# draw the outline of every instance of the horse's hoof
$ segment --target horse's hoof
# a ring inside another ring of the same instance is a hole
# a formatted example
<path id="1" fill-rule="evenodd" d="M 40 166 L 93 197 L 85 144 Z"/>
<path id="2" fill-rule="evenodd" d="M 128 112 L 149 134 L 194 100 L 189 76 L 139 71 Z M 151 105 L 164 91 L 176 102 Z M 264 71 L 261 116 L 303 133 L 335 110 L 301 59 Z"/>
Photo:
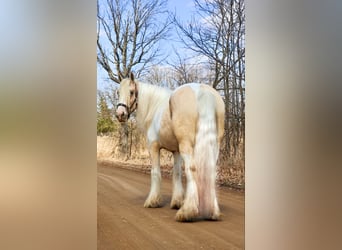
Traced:
<path id="1" fill-rule="evenodd" d="M 177 201 L 177 199 L 173 199 L 171 202 L 170 207 L 172 209 L 177 209 L 181 208 L 183 201 L 178 199 Z"/>
<path id="2" fill-rule="evenodd" d="M 154 198 L 149 198 L 145 201 L 144 206 L 146 208 L 155 208 L 162 207 L 162 198 L 159 196 L 158 196 Z"/>
<path id="3" fill-rule="evenodd" d="M 218 213 L 213 214 L 210 218 L 210 220 L 215 221 L 221 220 L 222 216 L 222 215 L 220 212 Z"/>
<path id="4" fill-rule="evenodd" d="M 175 217 L 176 221 L 183 222 L 190 222 L 195 220 L 198 216 L 198 209 L 184 210 L 186 209 L 181 208 L 177 213 Z"/>

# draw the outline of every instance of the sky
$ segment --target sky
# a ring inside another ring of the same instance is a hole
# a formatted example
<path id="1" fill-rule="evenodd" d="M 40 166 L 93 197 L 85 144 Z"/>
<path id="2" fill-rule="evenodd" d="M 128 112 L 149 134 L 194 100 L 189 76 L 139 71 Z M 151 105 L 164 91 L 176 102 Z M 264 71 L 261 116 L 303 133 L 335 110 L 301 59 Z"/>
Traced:
<path id="1" fill-rule="evenodd" d="M 190 20 L 191 16 L 194 15 L 194 5 L 193 0 L 168 0 L 168 7 L 169 11 L 175 12 L 177 16 L 181 21 L 185 21 Z M 172 30 L 170 35 L 170 39 L 162 43 L 160 47 L 163 52 L 168 55 L 168 60 L 172 60 L 176 59 L 175 55 L 173 52 L 173 47 L 175 47 L 179 53 L 180 52 L 185 51 L 180 43 L 176 41 L 177 35 L 175 31 L 176 30 Z M 98 89 L 103 90 L 107 88 L 111 82 L 108 78 L 106 71 L 102 69 L 100 65 L 97 65 L 97 83 Z"/>

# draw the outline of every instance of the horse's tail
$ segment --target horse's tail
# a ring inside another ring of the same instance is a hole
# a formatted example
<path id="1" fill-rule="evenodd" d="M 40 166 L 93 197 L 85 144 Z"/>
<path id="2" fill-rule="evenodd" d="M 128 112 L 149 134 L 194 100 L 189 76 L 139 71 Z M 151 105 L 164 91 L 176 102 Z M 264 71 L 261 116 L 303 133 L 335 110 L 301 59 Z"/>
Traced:
<path id="1" fill-rule="evenodd" d="M 217 126 L 216 101 L 215 96 L 210 92 L 206 90 L 200 90 L 197 97 L 198 105 L 198 113 L 199 117 L 197 126 L 196 139 L 194 150 L 194 163 L 198 170 L 197 181 L 199 204 L 199 210 L 200 216 L 207 218 L 211 217 L 214 210 L 216 195 L 215 185 L 216 177 L 216 167 L 219 151 L 219 143 Z"/>

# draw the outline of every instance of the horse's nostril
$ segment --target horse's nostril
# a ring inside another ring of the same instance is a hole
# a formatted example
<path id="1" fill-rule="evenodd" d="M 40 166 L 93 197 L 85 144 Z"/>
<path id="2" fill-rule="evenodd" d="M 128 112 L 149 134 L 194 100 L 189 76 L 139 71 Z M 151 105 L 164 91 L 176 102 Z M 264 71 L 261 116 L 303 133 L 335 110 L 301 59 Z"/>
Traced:
<path id="1" fill-rule="evenodd" d="M 120 121 L 123 121 L 125 117 L 126 114 L 123 112 L 116 112 L 115 114 L 116 118 Z"/>

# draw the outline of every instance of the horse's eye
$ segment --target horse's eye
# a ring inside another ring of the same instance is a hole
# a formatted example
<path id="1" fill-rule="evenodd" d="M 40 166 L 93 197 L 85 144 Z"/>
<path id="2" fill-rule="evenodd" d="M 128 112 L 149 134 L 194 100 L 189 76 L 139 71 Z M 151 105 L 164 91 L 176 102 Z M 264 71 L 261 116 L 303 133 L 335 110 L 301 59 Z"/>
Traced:
<path id="1" fill-rule="evenodd" d="M 130 91 L 130 95 L 133 96 L 134 92 L 135 91 Z"/>

